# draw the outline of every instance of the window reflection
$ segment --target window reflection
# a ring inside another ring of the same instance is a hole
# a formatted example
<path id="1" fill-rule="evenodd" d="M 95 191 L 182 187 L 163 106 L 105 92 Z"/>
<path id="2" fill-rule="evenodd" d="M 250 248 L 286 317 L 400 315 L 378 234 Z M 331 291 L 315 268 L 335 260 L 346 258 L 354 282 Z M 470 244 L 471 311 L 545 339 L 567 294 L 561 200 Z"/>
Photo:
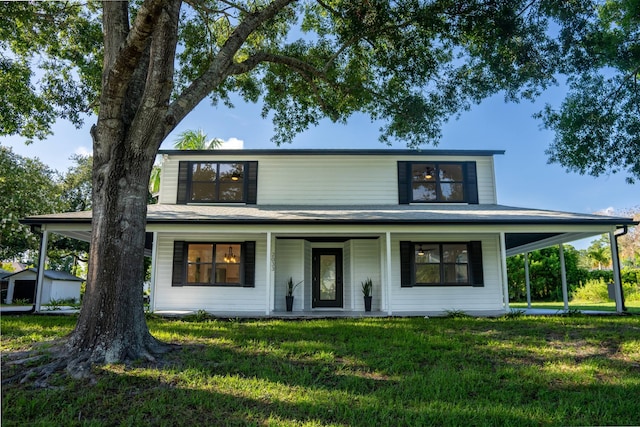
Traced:
<path id="1" fill-rule="evenodd" d="M 462 164 L 456 163 L 413 163 L 411 171 L 412 175 L 412 202 L 465 202 L 464 168 Z"/>

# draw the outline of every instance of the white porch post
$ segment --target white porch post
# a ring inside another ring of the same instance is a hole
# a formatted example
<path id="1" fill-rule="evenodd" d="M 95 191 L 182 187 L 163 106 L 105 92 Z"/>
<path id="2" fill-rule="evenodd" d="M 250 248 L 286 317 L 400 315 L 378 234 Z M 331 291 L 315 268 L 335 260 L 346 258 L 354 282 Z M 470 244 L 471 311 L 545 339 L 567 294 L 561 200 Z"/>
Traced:
<path id="1" fill-rule="evenodd" d="M 41 311 L 41 298 L 43 290 L 43 284 L 45 264 L 47 255 L 48 240 L 48 236 L 49 232 L 46 230 L 46 226 L 43 225 L 41 230 L 42 232 L 41 244 L 39 254 L 38 267 L 36 287 L 36 293 L 34 303 L 34 308 L 36 313 Z"/>
<path id="2" fill-rule="evenodd" d="M 391 265 L 391 232 L 386 232 L 385 236 L 386 254 L 386 293 L 387 297 L 386 299 L 387 309 L 387 313 L 390 317 L 392 314 L 392 302 L 391 298 L 392 292 L 391 288 L 392 284 Z"/>
<path id="3" fill-rule="evenodd" d="M 501 270 L 503 286 L 503 306 L 506 312 L 509 310 L 508 282 L 508 278 L 506 258 L 507 258 L 506 251 L 506 235 L 504 232 L 500 232 L 500 243 L 501 260 L 501 264 L 502 268 Z"/>
<path id="4" fill-rule="evenodd" d="M 153 232 L 152 252 L 151 257 L 151 265 L 150 284 L 149 307 L 149 312 L 155 312 L 155 298 L 156 280 L 157 258 L 157 248 L 158 244 L 157 242 L 158 236 L 158 232 Z"/>
<path id="5" fill-rule="evenodd" d="M 559 246 L 559 252 L 561 272 L 562 289 L 563 295 L 564 309 L 566 312 L 569 308 L 568 303 L 568 290 L 567 285 L 566 270 L 564 252 L 563 245 L 562 242 Z"/>
<path id="6" fill-rule="evenodd" d="M 272 233 L 268 230 L 266 237 L 266 257 L 265 261 L 266 271 L 265 279 L 266 287 L 266 297 L 265 314 L 269 315 L 271 311 L 271 307 L 275 297 L 272 294 L 273 287 L 272 284 L 272 276 L 274 273 L 274 267 L 272 264 Z"/>
<path id="7" fill-rule="evenodd" d="M 621 313 L 623 312 L 622 290 L 620 273 L 619 254 L 618 255 L 617 241 L 614 232 L 610 232 L 609 235 L 611 251 L 611 255 L 613 271 L 614 289 L 615 300 L 616 306 L 616 312 Z"/>
<path id="8" fill-rule="evenodd" d="M 531 299 L 530 278 L 529 265 L 528 252 L 525 252 L 524 257 L 525 279 L 526 288 L 527 306 L 530 310 L 531 308 Z"/>

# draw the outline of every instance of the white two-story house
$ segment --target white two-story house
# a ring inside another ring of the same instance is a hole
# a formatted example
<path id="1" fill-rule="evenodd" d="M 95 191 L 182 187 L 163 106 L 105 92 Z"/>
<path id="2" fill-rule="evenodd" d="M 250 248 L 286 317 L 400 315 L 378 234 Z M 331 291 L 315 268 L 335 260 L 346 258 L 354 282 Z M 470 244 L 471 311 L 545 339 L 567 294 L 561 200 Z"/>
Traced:
<path id="1" fill-rule="evenodd" d="M 506 256 L 608 232 L 635 224 L 631 219 L 502 206 L 497 200 L 493 157 L 503 151 L 399 150 L 276 150 L 162 151 L 162 171 L 159 204 L 149 206 L 147 229 L 149 240 L 148 255 L 152 257 L 151 310 L 158 312 L 206 311 L 219 316 L 277 316 L 285 314 L 285 298 L 289 278 L 295 283 L 293 313 L 360 315 L 365 309 L 361 289 L 362 281 L 372 279 L 373 312 L 384 315 L 430 315 L 458 309 L 472 314 L 493 315 L 508 311 Z M 90 232 L 90 212 L 31 217 L 22 221 L 45 230 L 87 240 Z"/>

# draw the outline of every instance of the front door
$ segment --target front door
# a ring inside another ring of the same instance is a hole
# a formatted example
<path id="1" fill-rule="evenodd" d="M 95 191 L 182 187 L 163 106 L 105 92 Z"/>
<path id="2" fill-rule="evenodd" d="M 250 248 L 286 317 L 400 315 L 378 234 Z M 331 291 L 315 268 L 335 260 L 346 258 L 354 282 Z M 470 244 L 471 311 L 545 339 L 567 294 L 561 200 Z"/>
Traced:
<path id="1" fill-rule="evenodd" d="M 313 262 L 312 281 L 312 308 L 333 307 L 343 307 L 343 294 L 342 249 L 325 249 L 317 248 L 312 251 Z"/>

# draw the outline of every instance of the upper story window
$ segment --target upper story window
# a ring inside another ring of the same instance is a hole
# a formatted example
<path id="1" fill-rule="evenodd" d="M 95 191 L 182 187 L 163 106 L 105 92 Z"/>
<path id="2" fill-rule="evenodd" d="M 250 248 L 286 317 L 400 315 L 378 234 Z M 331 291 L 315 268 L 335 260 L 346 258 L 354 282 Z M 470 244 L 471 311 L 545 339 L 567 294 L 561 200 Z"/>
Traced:
<path id="1" fill-rule="evenodd" d="M 412 178 L 412 202 L 465 202 L 464 176 L 462 164 L 458 164 L 450 163 L 446 164 L 434 163 L 413 163 L 411 172 Z"/>
<path id="2" fill-rule="evenodd" d="M 398 162 L 399 200 L 401 204 L 414 203 L 478 203 L 478 196 L 476 170 L 476 162 Z"/>
<path id="3" fill-rule="evenodd" d="M 202 162 L 193 162 L 191 166 L 190 202 L 240 202 L 244 201 L 244 163 Z"/>
<path id="4" fill-rule="evenodd" d="M 257 162 L 230 162 L 189 161 L 180 163 L 179 170 L 177 204 L 193 203 L 240 203 L 255 204 L 257 196 Z"/>

